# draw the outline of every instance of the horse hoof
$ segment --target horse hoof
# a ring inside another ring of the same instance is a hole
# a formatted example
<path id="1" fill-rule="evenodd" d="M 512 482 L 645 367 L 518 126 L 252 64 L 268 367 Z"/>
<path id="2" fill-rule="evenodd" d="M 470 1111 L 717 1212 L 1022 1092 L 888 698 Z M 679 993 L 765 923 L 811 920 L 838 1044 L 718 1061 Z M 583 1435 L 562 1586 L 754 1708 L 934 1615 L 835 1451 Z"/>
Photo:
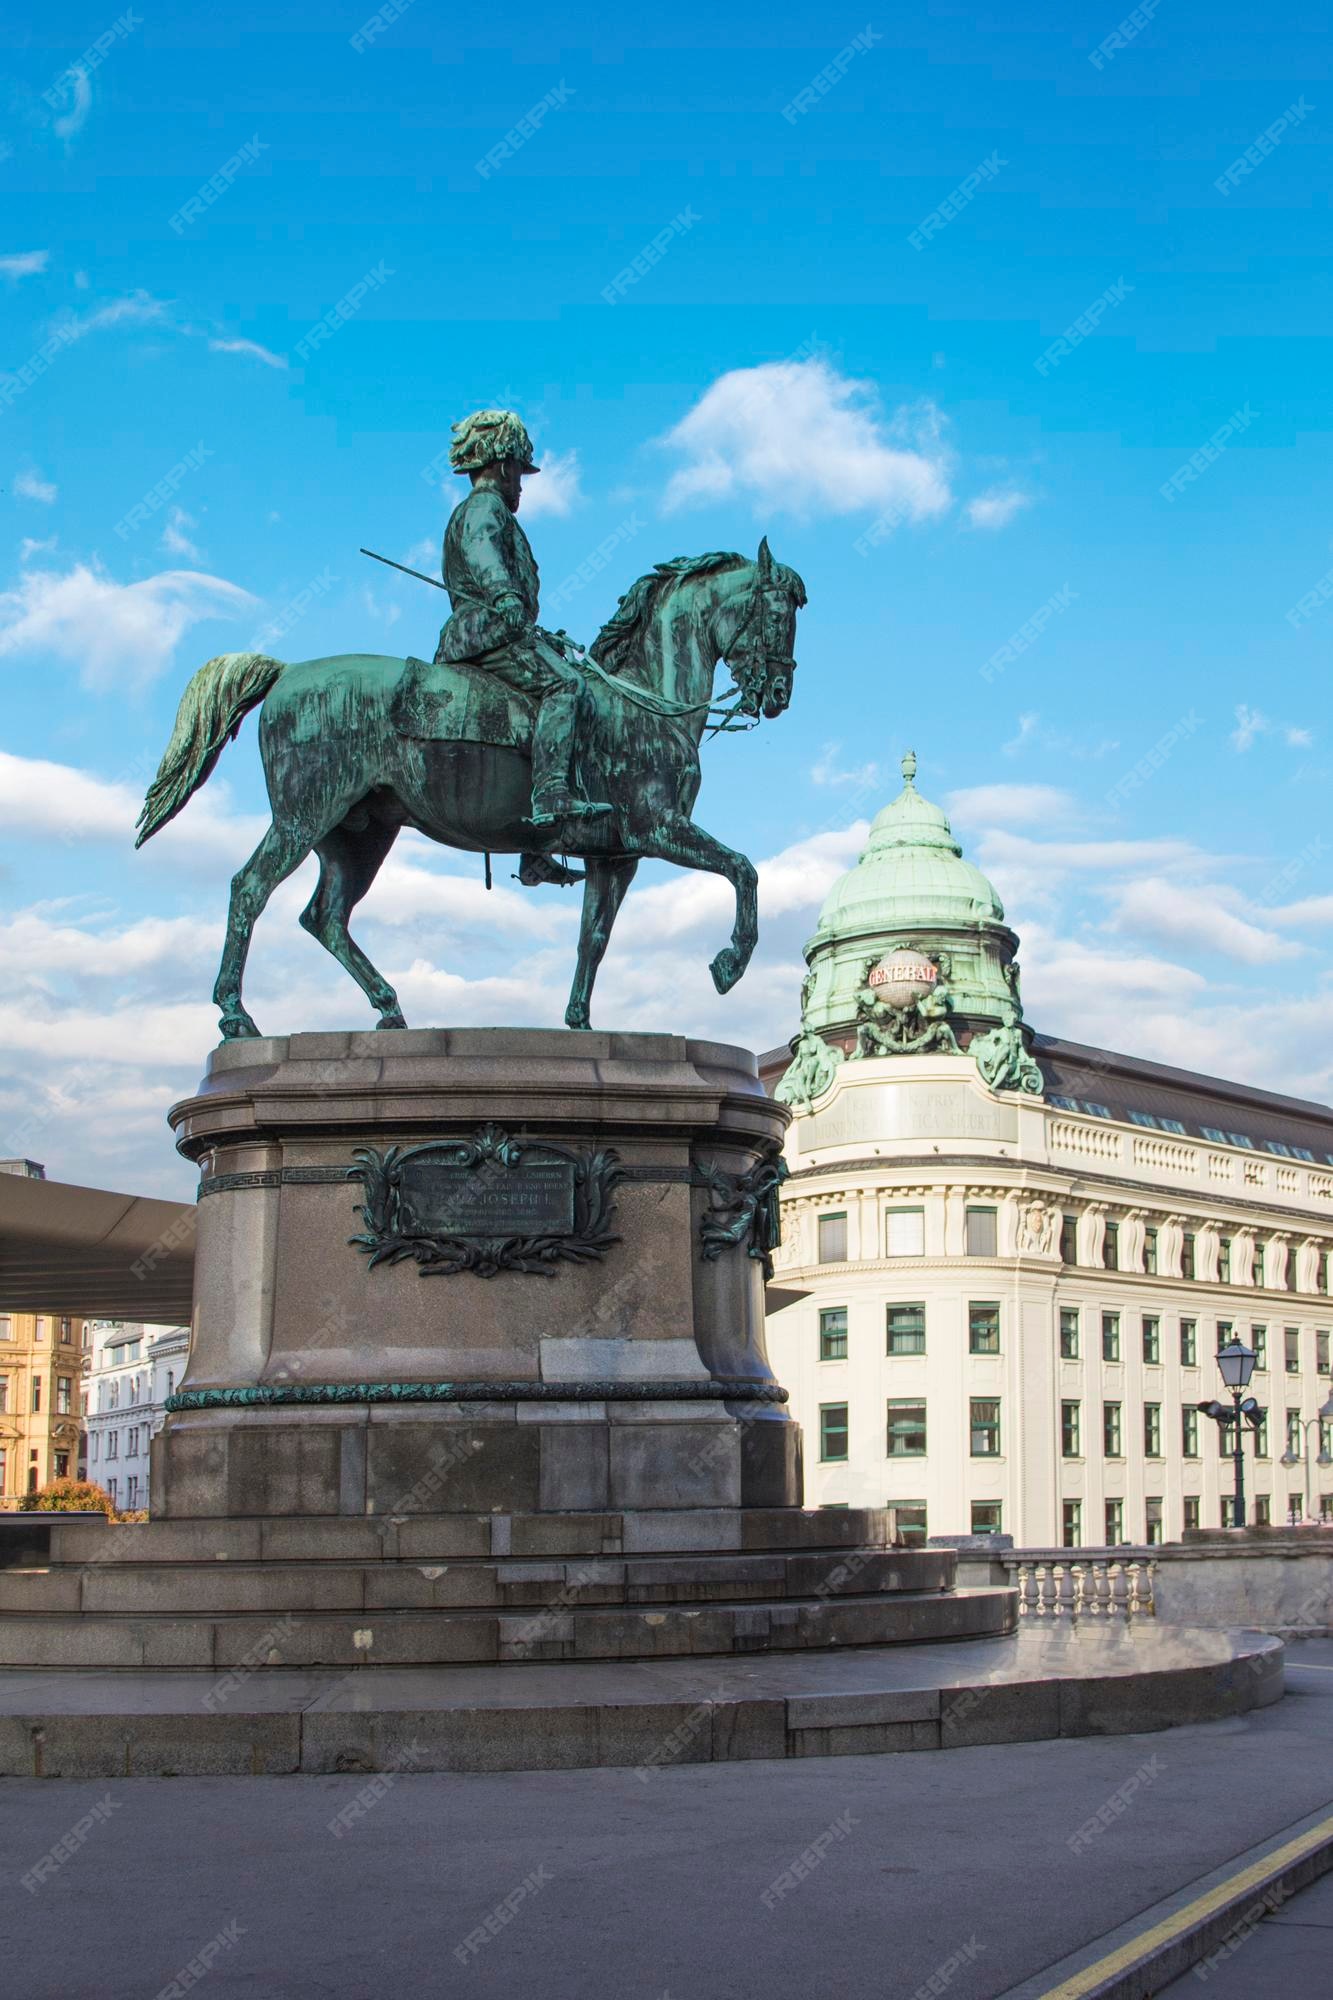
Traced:
<path id="1" fill-rule="evenodd" d="M 590 1014 L 588 1010 L 579 1010 L 571 1008 L 566 1011 L 565 1024 L 568 1029 L 578 1031 L 590 1031 Z"/>
<path id="2" fill-rule="evenodd" d="M 259 1038 L 260 1032 L 252 1018 L 244 1011 L 236 1013 L 229 1013 L 221 1016 L 219 1026 L 223 1040 Z"/>
<path id="3" fill-rule="evenodd" d="M 397 1007 L 381 1016 L 377 1024 L 377 1029 L 399 1030 L 406 1029 L 407 1025 L 404 1017 Z"/>
<path id="4" fill-rule="evenodd" d="M 719 953 L 711 963 L 710 970 L 715 987 L 719 994 L 726 994 L 737 982 L 741 975 L 743 968 L 740 958 L 735 950 L 729 947 Z"/>

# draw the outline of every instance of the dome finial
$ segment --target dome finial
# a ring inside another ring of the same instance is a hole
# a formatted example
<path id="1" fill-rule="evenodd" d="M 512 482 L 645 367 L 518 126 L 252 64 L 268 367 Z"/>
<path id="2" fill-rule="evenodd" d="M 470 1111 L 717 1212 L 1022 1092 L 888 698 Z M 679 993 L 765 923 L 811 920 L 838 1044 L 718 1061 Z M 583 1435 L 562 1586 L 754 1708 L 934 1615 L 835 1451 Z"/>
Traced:
<path id="1" fill-rule="evenodd" d="M 904 780 L 909 787 L 913 784 L 917 769 L 917 759 L 914 751 L 909 749 L 902 758 L 900 766 Z"/>

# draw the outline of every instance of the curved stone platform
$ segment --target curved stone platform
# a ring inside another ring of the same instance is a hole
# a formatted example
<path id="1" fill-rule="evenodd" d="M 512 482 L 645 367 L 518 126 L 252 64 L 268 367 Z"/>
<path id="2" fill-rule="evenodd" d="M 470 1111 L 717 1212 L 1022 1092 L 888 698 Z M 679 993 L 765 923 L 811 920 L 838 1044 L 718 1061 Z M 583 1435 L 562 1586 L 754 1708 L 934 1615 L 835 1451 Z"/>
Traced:
<path id="1" fill-rule="evenodd" d="M 615 1766 L 636 1768 L 646 1785 L 673 1764 L 940 1749 L 1078 1735 L 1130 1733 L 1231 1716 L 1280 1700 L 1283 1692 L 1283 1645 L 1266 1635 L 1144 1626 L 1058 1625 L 960 1645 L 865 1648 L 820 1655 L 773 1653 L 747 1660 L 365 1670 L 355 1674 L 238 1668 L 229 1673 L 0 1673 L 0 1775 L 61 1777 L 514 1770 Z"/>

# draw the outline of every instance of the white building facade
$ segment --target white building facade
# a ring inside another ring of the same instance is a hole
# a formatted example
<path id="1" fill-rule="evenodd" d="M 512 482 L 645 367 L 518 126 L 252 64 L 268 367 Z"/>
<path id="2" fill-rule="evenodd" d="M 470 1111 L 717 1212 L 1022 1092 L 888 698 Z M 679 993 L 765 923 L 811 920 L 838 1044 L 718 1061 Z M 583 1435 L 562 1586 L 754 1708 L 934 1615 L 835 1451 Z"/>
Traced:
<path id="1" fill-rule="evenodd" d="M 770 1359 L 804 1428 L 807 1505 L 891 1506 L 906 1538 L 1001 1531 L 1027 1547 L 1177 1541 L 1187 1529 L 1231 1524 L 1232 1436 L 1197 1405 L 1226 1395 L 1214 1359 L 1221 1342 L 1237 1337 L 1259 1355 L 1250 1390 L 1267 1415 L 1244 1439 L 1247 1520 L 1333 1519 L 1330 1260 L 1333 1255 L 1333 1110 L 1031 1033 L 992 976 L 998 964 L 1017 1003 L 1016 943 L 988 883 L 959 859 L 977 908 L 963 915 L 940 886 L 959 854 L 943 815 L 913 792 L 880 814 L 867 856 L 879 918 L 867 925 L 868 885 L 843 878 L 825 908 L 856 909 L 855 934 L 823 923 L 811 947 L 803 1032 L 778 1090 L 794 1102 L 768 1331 Z M 930 1002 L 876 1028 L 879 995 L 911 986 L 911 953 L 937 964 Z M 819 1017 L 820 993 L 848 995 L 859 978 L 859 1002 L 843 1021 Z M 771 1083 L 790 1059 L 780 1050 L 763 1065 Z"/>
<path id="2" fill-rule="evenodd" d="M 148 1508 L 150 1442 L 163 1425 L 165 1403 L 183 1375 L 189 1342 L 188 1327 L 168 1328 L 138 1323 L 103 1321 L 94 1324 L 92 1368 L 85 1381 L 86 1474 L 105 1490 L 122 1513 Z"/>

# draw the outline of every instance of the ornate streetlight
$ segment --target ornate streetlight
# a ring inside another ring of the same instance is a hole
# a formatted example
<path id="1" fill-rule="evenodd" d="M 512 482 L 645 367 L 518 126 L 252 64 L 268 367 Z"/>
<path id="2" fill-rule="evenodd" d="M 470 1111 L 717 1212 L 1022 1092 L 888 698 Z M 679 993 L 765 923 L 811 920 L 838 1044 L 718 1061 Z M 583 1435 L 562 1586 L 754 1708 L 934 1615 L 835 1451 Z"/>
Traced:
<path id="1" fill-rule="evenodd" d="M 1233 1408 L 1229 1410 L 1219 1401 L 1200 1402 L 1197 1406 L 1201 1412 L 1210 1416 L 1224 1428 L 1229 1424 L 1233 1426 L 1234 1491 L 1232 1527 L 1244 1527 L 1246 1523 L 1244 1478 L 1242 1417 L 1257 1432 L 1265 1414 L 1254 1398 L 1242 1396 L 1256 1365 L 1256 1353 L 1234 1338 L 1218 1351 L 1217 1360 L 1224 1383 L 1231 1392 Z"/>
<path id="2" fill-rule="evenodd" d="M 1304 1475 L 1305 1517 L 1310 1518 L 1312 1514 L 1310 1464 L 1310 1431 L 1316 1426 L 1333 1422 L 1333 1393 L 1330 1394 L 1316 1415 L 1303 1421 L 1301 1426 L 1302 1438 L 1302 1450 L 1299 1454 L 1289 1449 L 1284 1454 L 1280 1462 L 1285 1466 L 1292 1467 L 1303 1463 Z M 1333 1456 L 1326 1450 L 1321 1450 L 1316 1461 L 1321 1467 L 1333 1464 Z"/>

